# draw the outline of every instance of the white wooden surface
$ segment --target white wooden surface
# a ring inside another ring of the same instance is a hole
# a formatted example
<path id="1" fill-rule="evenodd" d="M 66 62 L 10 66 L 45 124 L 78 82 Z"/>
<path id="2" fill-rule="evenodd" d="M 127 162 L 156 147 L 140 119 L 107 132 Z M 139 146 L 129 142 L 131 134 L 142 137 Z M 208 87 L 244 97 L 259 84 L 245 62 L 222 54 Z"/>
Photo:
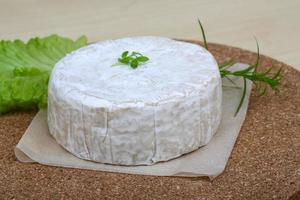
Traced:
<path id="1" fill-rule="evenodd" d="M 235 0 L 226 1 L 210 0 L 130 0 L 91 0 L 87 1 L 80 0 L 0 0 L 0 39 L 13 39 L 18 38 L 27 39 L 34 36 L 45 36 L 52 33 L 62 34 L 74 38 L 86 33 L 90 41 L 93 41 L 135 35 L 159 35 L 178 38 L 200 39 L 200 33 L 197 23 L 197 17 L 201 19 L 206 29 L 208 41 L 221 43 L 240 47 L 255 51 L 255 43 L 253 36 L 258 37 L 262 53 L 273 57 L 300 69 L 300 0 L 294 0 L 285 1 L 279 0 L 253 0 L 249 1 Z"/>

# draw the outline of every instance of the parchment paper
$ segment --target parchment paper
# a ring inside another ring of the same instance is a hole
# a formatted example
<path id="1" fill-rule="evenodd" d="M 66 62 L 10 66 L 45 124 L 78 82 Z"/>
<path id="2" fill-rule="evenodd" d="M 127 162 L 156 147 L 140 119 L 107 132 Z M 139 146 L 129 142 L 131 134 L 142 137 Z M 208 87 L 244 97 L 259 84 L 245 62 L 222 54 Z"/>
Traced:
<path id="1" fill-rule="evenodd" d="M 80 159 L 63 149 L 52 137 L 49 133 L 47 122 L 47 110 L 40 110 L 35 117 L 17 145 L 15 149 L 15 154 L 18 160 L 22 162 L 36 162 L 41 164 L 54 166 L 105 171 L 123 173 L 164 176 L 188 176 L 192 177 L 203 176 L 208 176 L 211 180 L 223 172 L 242 125 L 245 119 L 251 90 L 251 82 L 248 82 L 245 100 L 241 109 L 236 117 L 233 116 L 239 103 L 242 93 L 242 88 L 243 84 L 242 80 L 232 77 L 236 84 L 234 86 L 229 80 L 223 79 L 223 100 L 222 104 L 223 110 L 221 123 L 217 132 L 209 144 L 193 152 L 172 160 L 155 164 L 151 166 L 120 166 L 98 163 Z M 238 63 L 232 69 L 244 68 L 248 65 Z"/>

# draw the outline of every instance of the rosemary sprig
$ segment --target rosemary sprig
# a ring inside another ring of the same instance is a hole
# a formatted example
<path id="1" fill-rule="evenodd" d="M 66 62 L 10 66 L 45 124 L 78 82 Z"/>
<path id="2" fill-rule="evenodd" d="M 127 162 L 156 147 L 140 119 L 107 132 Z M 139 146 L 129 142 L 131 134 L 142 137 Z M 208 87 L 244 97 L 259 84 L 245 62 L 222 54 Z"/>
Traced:
<path id="1" fill-rule="evenodd" d="M 281 75 L 282 70 L 281 68 L 274 73 L 272 73 L 273 69 L 273 66 L 269 67 L 265 72 L 258 72 L 257 70 L 259 66 L 260 62 L 260 55 L 259 46 L 257 41 L 255 37 L 257 47 L 256 60 L 254 64 L 250 64 L 247 68 L 241 70 L 231 71 L 233 70 L 228 70 L 228 68 L 236 63 L 235 58 L 231 58 L 231 59 L 221 64 L 219 64 L 219 67 L 221 78 L 226 78 L 233 82 L 228 76 L 235 76 L 243 78 L 243 91 L 239 104 L 235 113 L 235 117 L 237 115 L 245 99 L 246 92 L 247 86 L 247 80 L 251 81 L 256 85 L 256 89 L 259 97 L 260 96 L 266 94 L 268 86 L 269 87 L 274 90 L 277 90 L 278 87 L 282 78 L 282 73 Z M 208 50 L 208 47 L 204 30 L 200 20 L 198 18 L 198 23 L 199 23 L 204 43 L 204 47 Z"/>
<path id="2" fill-rule="evenodd" d="M 148 61 L 149 59 L 148 57 L 144 56 L 140 53 L 136 52 L 131 52 L 133 53 L 129 54 L 129 51 L 124 51 L 121 56 L 122 57 L 118 58 L 118 63 L 114 64 L 113 66 L 114 66 L 118 65 L 123 64 L 131 66 L 131 68 L 135 69 L 142 63 L 144 63 Z"/>

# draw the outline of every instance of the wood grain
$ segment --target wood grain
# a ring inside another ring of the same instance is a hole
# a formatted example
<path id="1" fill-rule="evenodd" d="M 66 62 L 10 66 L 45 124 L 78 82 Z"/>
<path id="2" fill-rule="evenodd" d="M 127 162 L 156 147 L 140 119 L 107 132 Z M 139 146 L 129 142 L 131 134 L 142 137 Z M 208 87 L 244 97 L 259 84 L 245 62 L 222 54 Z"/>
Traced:
<path id="1" fill-rule="evenodd" d="M 250 1 L 232 0 L 228 1 L 206 0 L 191 0 L 187 1 L 169 0 L 128 0 L 116 1 L 94 0 L 85 1 L 75 0 L 0 0 L 0 39 L 13 39 L 18 38 L 27 39 L 34 36 L 44 36 L 52 33 L 56 33 L 75 38 L 82 34 L 86 34 L 91 42 L 100 40 L 137 35 L 158 35 L 176 38 L 201 38 L 196 19 L 200 17 L 205 26 L 209 41 L 231 45 L 255 51 L 254 35 L 258 38 L 262 53 L 283 61 L 300 70 L 300 1 L 294 0 L 287 1 L 275 0 L 254 0 Z"/>

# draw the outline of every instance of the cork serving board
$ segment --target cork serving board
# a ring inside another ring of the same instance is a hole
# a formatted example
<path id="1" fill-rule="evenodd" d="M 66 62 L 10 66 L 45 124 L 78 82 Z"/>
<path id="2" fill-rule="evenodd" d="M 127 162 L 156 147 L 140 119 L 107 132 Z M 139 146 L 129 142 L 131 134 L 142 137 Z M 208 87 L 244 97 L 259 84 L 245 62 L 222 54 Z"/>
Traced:
<path id="1" fill-rule="evenodd" d="M 14 154 L 14 148 L 30 123 L 37 111 L 23 111 L 10 113 L 0 117 L 0 199 L 300 199 L 300 72 L 285 64 L 263 55 L 261 59 L 262 69 L 268 66 L 283 67 L 284 78 L 277 94 L 271 92 L 262 97 L 257 97 L 253 91 L 251 97 L 247 116 L 224 173 L 212 181 L 202 178 L 159 177 L 123 174 L 45 166 L 38 164 L 25 164 L 17 161 Z M 209 49 L 220 63 L 230 56 L 237 56 L 240 62 L 251 63 L 255 62 L 255 53 L 233 47 L 217 44 L 209 44 Z M 194 43 L 201 44 L 196 41 L 188 41 Z"/>

